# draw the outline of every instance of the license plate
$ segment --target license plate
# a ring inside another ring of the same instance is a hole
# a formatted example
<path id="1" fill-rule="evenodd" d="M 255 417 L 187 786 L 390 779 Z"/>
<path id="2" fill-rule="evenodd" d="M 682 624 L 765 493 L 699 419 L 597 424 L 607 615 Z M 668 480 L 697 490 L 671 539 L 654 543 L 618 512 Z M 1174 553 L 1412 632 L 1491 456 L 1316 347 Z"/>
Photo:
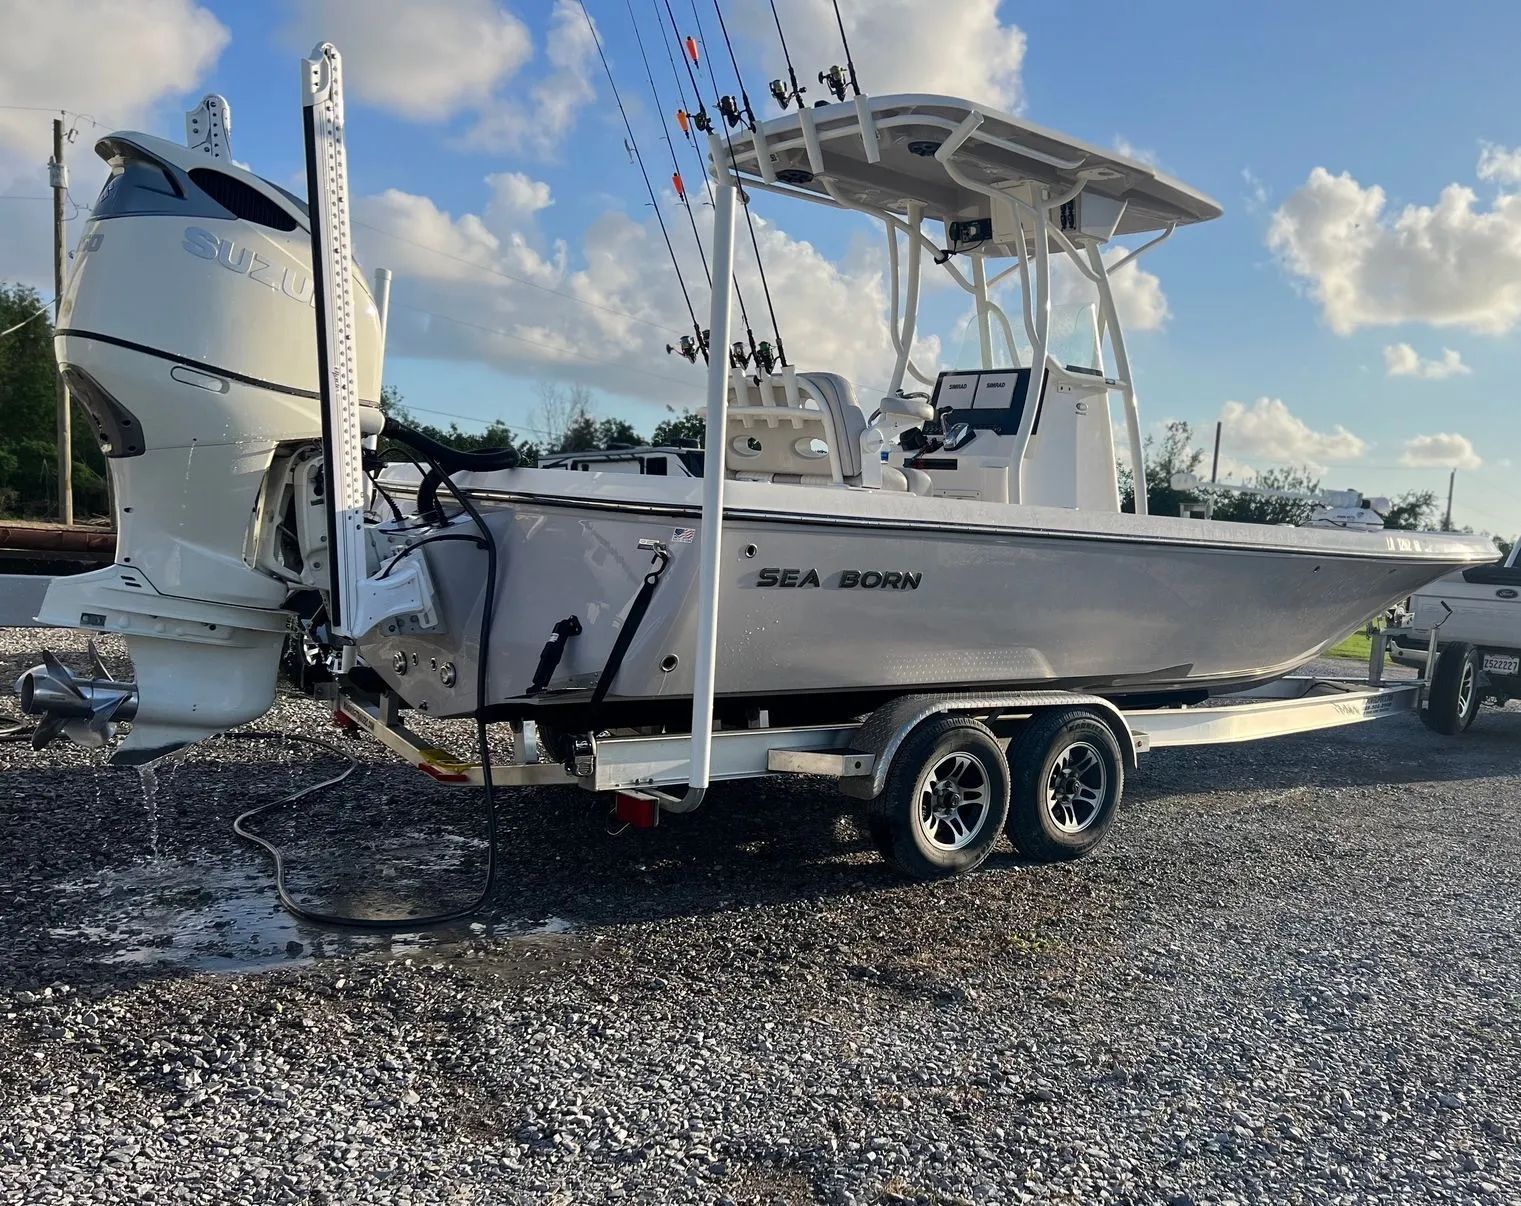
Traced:
<path id="1" fill-rule="evenodd" d="M 1514 675 L 1521 671 L 1521 655 L 1484 654 L 1482 664 L 1483 670 L 1488 673 L 1507 675 Z"/>

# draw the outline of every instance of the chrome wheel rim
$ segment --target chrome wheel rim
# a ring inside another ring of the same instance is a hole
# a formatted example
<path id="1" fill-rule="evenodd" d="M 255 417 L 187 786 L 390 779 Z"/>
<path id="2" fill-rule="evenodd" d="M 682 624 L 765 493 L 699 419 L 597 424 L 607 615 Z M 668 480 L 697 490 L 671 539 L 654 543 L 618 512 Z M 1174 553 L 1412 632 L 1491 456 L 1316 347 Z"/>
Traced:
<path id="1" fill-rule="evenodd" d="M 1474 667 L 1470 661 L 1464 664 L 1458 696 L 1458 713 L 1460 717 L 1466 715 L 1472 703 L 1474 694 L 1476 677 Z"/>
<path id="2" fill-rule="evenodd" d="M 1047 777 L 1045 792 L 1047 813 L 1056 829 L 1067 834 L 1078 834 L 1089 828 L 1101 814 L 1107 790 L 1107 769 L 1098 747 L 1086 741 L 1077 741 L 1066 747 L 1058 754 Z"/>
<path id="3" fill-rule="evenodd" d="M 956 751 L 942 757 L 929 770 L 921 781 L 916 818 L 922 834 L 928 844 L 936 849 L 950 851 L 960 850 L 975 840 L 982 829 L 989 813 L 990 799 L 990 778 L 987 766 L 977 755 L 963 751 Z"/>

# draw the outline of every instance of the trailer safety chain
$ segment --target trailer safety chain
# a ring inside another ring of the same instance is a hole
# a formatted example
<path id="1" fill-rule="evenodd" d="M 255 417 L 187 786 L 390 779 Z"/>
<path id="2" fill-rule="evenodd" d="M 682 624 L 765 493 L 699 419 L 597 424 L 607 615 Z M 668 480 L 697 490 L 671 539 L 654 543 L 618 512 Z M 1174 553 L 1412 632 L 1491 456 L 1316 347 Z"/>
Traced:
<path id="1" fill-rule="evenodd" d="M 641 541 L 639 546 L 653 553 L 652 568 L 645 576 L 641 587 L 631 604 L 591 698 L 591 704 L 596 705 L 604 699 L 618 673 L 628 649 L 638 631 L 656 589 L 670 562 L 670 551 L 664 543 L 657 541 Z"/>

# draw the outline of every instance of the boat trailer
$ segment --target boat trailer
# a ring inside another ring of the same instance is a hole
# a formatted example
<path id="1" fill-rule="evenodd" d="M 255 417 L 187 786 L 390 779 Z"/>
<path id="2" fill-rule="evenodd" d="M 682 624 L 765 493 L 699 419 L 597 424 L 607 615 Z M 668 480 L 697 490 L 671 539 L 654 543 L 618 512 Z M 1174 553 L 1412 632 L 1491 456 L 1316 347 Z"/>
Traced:
<path id="1" fill-rule="evenodd" d="M 868 802 L 871 827 L 883 854 L 909 874 L 922 879 L 969 867 L 930 864 L 892 840 L 890 818 L 916 814 L 941 755 L 938 744 L 919 737 L 964 728 L 992 735 L 997 745 L 992 776 L 1011 785 L 1007 831 L 1021 852 L 1042 862 L 1077 857 L 1099 844 L 1121 800 L 1125 770 L 1136 770 L 1141 755 L 1160 749 L 1237 743 L 1337 728 L 1408 713 L 1419 714 L 1428 703 L 1436 646 L 1428 648 L 1428 673 L 1393 680 L 1385 676 L 1387 636 L 1375 631 L 1366 674 L 1358 677 L 1296 675 L 1197 704 L 1125 709 L 1096 694 L 1036 690 L 1002 694 L 926 693 L 897 696 L 866 716 L 807 726 L 770 727 L 763 712 L 749 728 L 716 728 L 711 735 L 710 774 L 715 783 L 799 774 L 835 780 L 842 794 Z M 692 780 L 692 733 L 606 730 L 546 744 L 533 721 L 516 721 L 508 760 L 492 762 L 491 778 L 500 787 L 574 786 L 609 795 L 618 821 L 636 828 L 652 827 Z M 481 786 L 483 766 L 422 736 L 406 725 L 397 696 L 367 694 L 343 677 L 319 688 L 334 704 L 334 722 L 357 737 L 363 732 L 440 783 Z M 1104 771 L 1089 778 L 1086 810 L 1073 808 L 1074 751 Z"/>

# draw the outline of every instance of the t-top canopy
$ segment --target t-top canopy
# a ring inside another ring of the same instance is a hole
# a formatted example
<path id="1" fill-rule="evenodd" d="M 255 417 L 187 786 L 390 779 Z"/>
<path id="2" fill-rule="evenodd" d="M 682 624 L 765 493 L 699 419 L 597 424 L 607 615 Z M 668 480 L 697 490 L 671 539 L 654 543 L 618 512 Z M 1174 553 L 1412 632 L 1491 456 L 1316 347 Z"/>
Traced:
<path id="1" fill-rule="evenodd" d="M 741 175 L 803 194 L 904 214 L 911 200 L 924 202 L 926 217 L 950 223 L 991 219 L 993 228 L 973 250 L 982 254 L 1019 254 L 1022 250 L 994 200 L 974 184 L 1034 200 L 1028 186 L 1045 186 L 1048 203 L 1075 194 L 1091 213 L 1082 221 L 1062 224 L 1100 239 L 1153 232 L 1218 217 L 1223 211 L 1213 199 L 1145 164 L 967 100 L 934 95 L 902 94 L 867 97 L 794 111 L 731 135 L 735 165 Z M 937 159 L 948 142 L 953 149 Z"/>

